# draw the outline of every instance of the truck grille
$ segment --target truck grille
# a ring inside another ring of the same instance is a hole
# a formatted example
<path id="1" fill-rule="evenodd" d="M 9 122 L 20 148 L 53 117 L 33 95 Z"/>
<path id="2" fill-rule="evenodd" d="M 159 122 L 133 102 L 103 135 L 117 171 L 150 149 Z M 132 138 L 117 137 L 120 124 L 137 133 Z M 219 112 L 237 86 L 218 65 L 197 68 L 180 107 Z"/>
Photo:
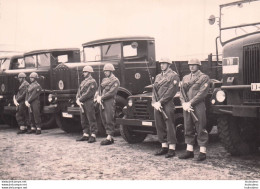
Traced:
<path id="1" fill-rule="evenodd" d="M 252 83 L 260 83 L 260 43 L 256 44 L 254 44 L 246 46 L 244 46 L 243 51 L 243 81 L 245 85 L 249 85 Z M 255 103 L 259 104 L 260 102 L 260 93 L 258 92 L 244 91 L 243 94 L 243 99 L 244 103 L 251 104 L 255 104 Z"/>
<path id="2" fill-rule="evenodd" d="M 150 117 L 148 109 L 148 103 L 149 103 L 151 102 L 147 100 L 133 99 L 134 101 L 134 108 L 133 106 L 134 111 L 133 114 L 135 119 L 141 119 L 146 120 L 150 119 Z"/>

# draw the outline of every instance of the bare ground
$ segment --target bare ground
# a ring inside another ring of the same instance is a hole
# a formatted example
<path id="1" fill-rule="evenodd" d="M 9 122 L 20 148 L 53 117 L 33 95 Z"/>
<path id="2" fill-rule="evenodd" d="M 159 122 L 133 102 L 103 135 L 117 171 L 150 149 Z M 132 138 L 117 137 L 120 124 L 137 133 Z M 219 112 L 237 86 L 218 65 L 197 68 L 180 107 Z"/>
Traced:
<path id="1" fill-rule="evenodd" d="M 97 142 L 92 144 L 85 142 L 77 142 L 74 140 L 82 135 L 79 133 L 68 134 L 59 129 L 44 130 L 41 135 L 16 135 L 17 129 L 11 128 L 6 125 L 0 125 L 0 180 L 39 180 L 58 180 L 62 179 L 89 180 L 121 180 L 125 179 L 130 180 L 144 180 L 148 179 L 165 180 L 232 180 L 247 180 L 260 179 L 260 157 L 259 153 L 254 155 L 239 157 L 233 157 L 229 155 L 221 145 L 216 134 L 209 135 L 211 139 L 208 149 L 207 160 L 199 164 L 193 160 L 181 160 L 176 157 L 169 159 L 163 157 L 154 157 L 154 152 L 160 148 L 160 144 L 156 141 L 156 136 L 148 136 L 144 142 L 139 144 L 128 144 L 119 136 L 115 137 L 115 144 L 108 146 L 100 146 L 100 141 L 104 138 L 97 138 Z M 176 153 L 179 155 L 185 151 L 185 146 L 178 146 Z M 198 148 L 195 148 L 195 155 L 198 156 Z"/>

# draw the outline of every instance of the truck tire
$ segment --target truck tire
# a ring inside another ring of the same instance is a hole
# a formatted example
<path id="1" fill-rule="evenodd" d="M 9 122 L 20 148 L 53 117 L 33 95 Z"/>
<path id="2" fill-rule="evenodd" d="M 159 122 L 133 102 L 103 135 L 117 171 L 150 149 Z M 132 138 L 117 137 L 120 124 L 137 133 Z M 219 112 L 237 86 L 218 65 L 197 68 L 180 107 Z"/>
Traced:
<path id="1" fill-rule="evenodd" d="M 225 148 L 230 154 L 235 156 L 238 155 L 246 155 L 251 153 L 255 151 L 256 150 L 257 128 L 255 123 L 257 123 L 255 120 L 255 122 L 250 119 L 244 118 L 233 117 L 233 116 L 222 115 L 218 117 L 218 130 L 220 139 L 223 144 Z"/>
<path id="2" fill-rule="evenodd" d="M 142 133 L 131 132 L 131 128 L 129 126 L 125 125 L 120 125 L 120 133 L 123 139 L 127 142 L 131 144 L 135 143 L 139 143 L 143 142 L 147 135 L 148 134 Z"/>
<path id="3" fill-rule="evenodd" d="M 16 120 L 16 117 L 11 115 L 7 115 L 3 114 L 2 117 L 3 122 L 8 125 L 12 127 L 18 127 L 18 124 Z"/>
<path id="4" fill-rule="evenodd" d="M 65 118 L 60 115 L 62 114 L 56 114 L 55 117 L 56 122 L 59 128 L 68 133 L 74 132 L 78 132 L 82 131 L 81 122 L 80 124 L 80 119 L 76 118 Z"/>
<path id="5" fill-rule="evenodd" d="M 57 125 L 55 119 L 55 115 L 53 114 L 42 114 L 41 118 L 42 122 L 42 129 L 49 129 L 57 127 Z"/>
<path id="6" fill-rule="evenodd" d="M 175 119 L 174 124 L 176 128 L 176 133 L 177 143 L 179 144 L 183 144 L 185 142 L 184 129 L 184 118 L 182 113 L 176 113 L 175 115 Z"/>

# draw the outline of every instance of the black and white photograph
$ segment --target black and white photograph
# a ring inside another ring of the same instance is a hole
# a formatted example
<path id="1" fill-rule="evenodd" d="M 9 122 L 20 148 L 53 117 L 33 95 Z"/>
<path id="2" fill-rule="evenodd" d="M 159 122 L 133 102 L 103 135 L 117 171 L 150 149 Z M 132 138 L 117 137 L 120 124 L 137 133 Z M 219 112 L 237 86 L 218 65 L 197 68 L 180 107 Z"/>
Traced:
<path id="1" fill-rule="evenodd" d="M 68 188 L 98 187 L 103 188 L 141 187 L 157 188 L 161 187 L 180 188 L 228 188 L 259 189 L 260 175 L 260 0 L 95 0 L 0 0 L 0 173 L 1 189 Z"/>

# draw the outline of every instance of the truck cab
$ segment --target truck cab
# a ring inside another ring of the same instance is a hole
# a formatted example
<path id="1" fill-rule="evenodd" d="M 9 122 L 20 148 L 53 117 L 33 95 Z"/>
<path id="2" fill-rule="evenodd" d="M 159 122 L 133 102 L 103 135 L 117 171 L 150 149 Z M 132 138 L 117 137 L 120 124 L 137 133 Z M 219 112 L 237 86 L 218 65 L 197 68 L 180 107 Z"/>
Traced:
<path id="1" fill-rule="evenodd" d="M 18 73 L 24 72 L 27 76 L 26 80 L 29 82 L 29 77 L 30 73 L 34 72 L 38 73 L 39 77 L 37 80 L 43 89 L 40 97 L 42 118 L 42 127 L 43 129 L 55 126 L 55 119 L 53 115 L 48 112 L 44 111 L 43 107 L 49 103 L 47 99 L 49 94 L 53 87 L 52 79 L 53 75 L 52 70 L 58 65 L 63 62 L 72 61 L 70 62 L 76 61 L 76 62 L 80 61 L 80 50 L 76 48 L 67 49 L 63 48 L 64 49 L 47 49 L 31 51 L 25 53 L 17 59 L 9 62 L 9 69 L 5 69 L 6 64 L 4 61 L 2 66 L 3 70 L 0 77 L 2 78 L 3 82 L 2 86 L 6 86 L 5 89 L 5 95 L 4 99 L 5 103 L 3 109 L 3 113 L 4 117 L 8 116 L 15 120 L 16 107 L 13 103 L 13 96 L 18 92 L 19 83 L 17 77 Z"/>
<path id="2" fill-rule="evenodd" d="M 223 46 L 222 60 L 223 80 L 221 87 L 215 89 L 214 93 L 211 100 L 212 110 L 218 119 L 218 127 L 220 139 L 227 150 L 229 152 L 233 155 L 245 155 L 256 151 L 260 143 L 260 126 L 259 122 L 260 114 L 260 16 L 258 11 L 260 7 L 260 1 L 239 1 L 221 5 L 220 6 L 219 28 L 220 34 L 219 36 L 221 45 Z"/>
<path id="3" fill-rule="evenodd" d="M 149 77 L 146 71 L 146 65 L 151 66 L 151 71 L 154 75 L 156 67 L 155 60 L 155 43 L 154 38 L 146 36 L 135 36 L 131 37 L 124 37 L 101 39 L 88 42 L 83 44 L 83 61 L 76 63 L 65 63 L 57 66 L 54 70 L 54 79 L 53 77 L 54 88 L 53 92 L 49 99 L 52 104 L 57 106 L 56 119 L 57 123 L 64 131 L 69 132 L 81 130 L 79 112 L 80 114 L 79 108 L 76 104 L 75 99 L 77 90 L 80 84 L 83 79 L 82 74 L 82 70 L 84 66 L 88 65 L 93 67 L 94 73 L 91 74 L 99 85 L 104 77 L 103 68 L 106 63 L 110 63 L 114 65 L 115 69 L 114 75 L 120 80 L 120 87 L 116 99 L 116 111 L 115 113 L 116 117 L 122 117 L 122 108 L 126 105 L 128 96 L 142 92 L 145 86 L 149 84 Z M 99 133 L 102 135 L 105 131 L 101 123 L 98 112 L 97 110 L 98 127 Z"/>

